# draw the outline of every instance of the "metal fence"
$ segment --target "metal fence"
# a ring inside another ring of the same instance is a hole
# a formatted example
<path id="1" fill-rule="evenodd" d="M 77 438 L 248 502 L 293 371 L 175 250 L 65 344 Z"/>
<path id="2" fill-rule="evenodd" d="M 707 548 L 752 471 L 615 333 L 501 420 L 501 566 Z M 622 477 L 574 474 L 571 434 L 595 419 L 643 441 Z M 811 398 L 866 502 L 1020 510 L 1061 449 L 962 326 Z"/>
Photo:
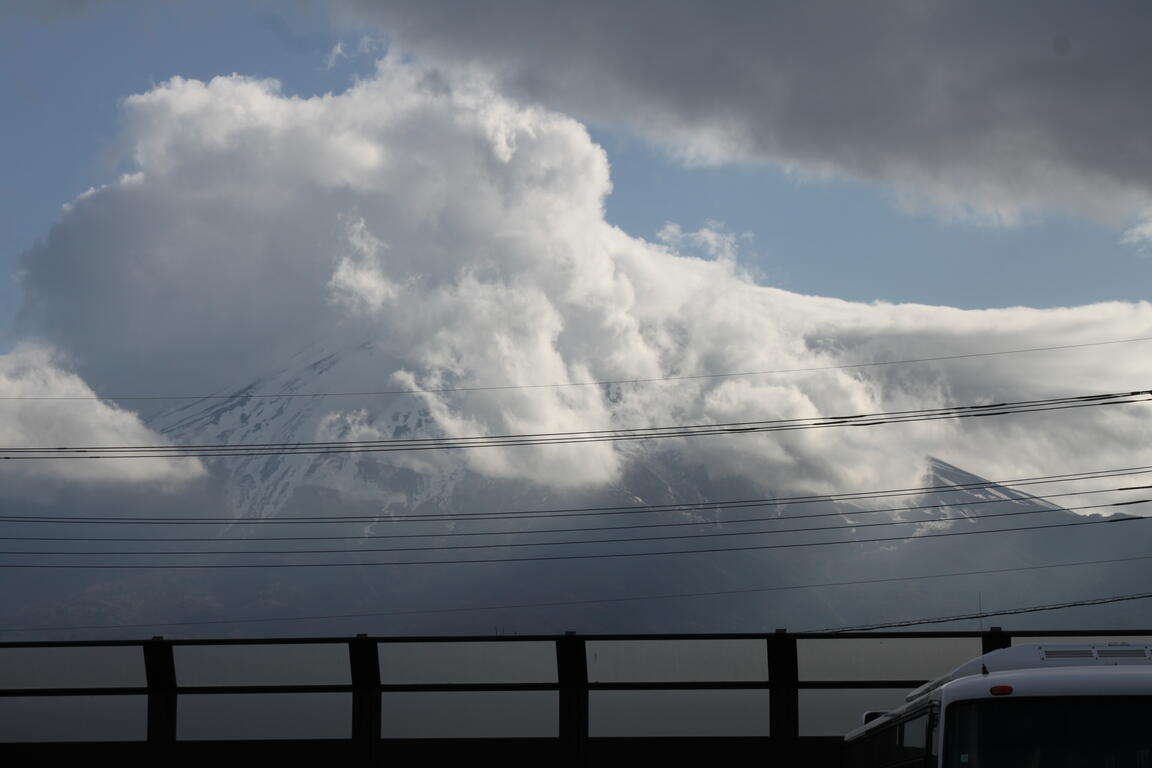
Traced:
<path id="1" fill-rule="evenodd" d="M 859 723 L 862 711 L 896 706 L 908 691 L 983 652 L 1037 639 L 1148 639 L 1152 631 L 1080 632 L 1007 632 L 996 629 L 984 632 L 610 636 L 347 638 L 0 643 L 0 755 L 31 761 L 106 758 L 135 762 L 219 759 L 339 759 L 347 764 L 486 757 L 510 764 L 610 765 L 656 760 L 676 762 L 740 758 L 786 765 L 839 765 L 840 736 Z"/>

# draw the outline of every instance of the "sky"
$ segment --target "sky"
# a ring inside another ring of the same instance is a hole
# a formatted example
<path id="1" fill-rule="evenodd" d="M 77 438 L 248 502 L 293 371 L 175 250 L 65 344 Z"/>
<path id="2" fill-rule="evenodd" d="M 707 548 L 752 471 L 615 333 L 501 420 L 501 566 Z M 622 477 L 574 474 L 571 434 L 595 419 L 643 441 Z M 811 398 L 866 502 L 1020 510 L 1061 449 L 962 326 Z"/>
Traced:
<path id="1" fill-rule="evenodd" d="M 5 195 L 0 232 L 0 446 L 139 445 L 265 439 L 270 429 L 283 441 L 388 438 L 414 413 L 424 434 L 455 437 L 833 416 L 1147 389 L 1152 367 L 1143 338 L 1152 337 L 1152 147 L 1148 145 L 1150 55 L 1139 31 L 1150 14 L 1139 2 L 1109 2 L 1106 12 L 1074 3 L 700 3 L 334 2 L 76 0 L 8 3 L 0 12 L 0 97 L 8 103 L 0 152 Z M 303 467 L 293 479 L 358 504 L 366 486 L 425 503 L 488 482 L 504 500 L 629 491 L 639 468 L 677 467 L 709 493 L 823 493 L 917 486 L 932 455 L 987 477 L 1021 477 L 1152 462 L 1145 404 L 998 420 L 936 421 L 892 429 L 797 432 L 775 437 L 669 441 L 667 449 L 614 443 L 375 458 L 352 469 Z M 56 509 L 90 492 L 93 506 L 214 498 L 253 516 L 251 483 L 282 493 L 271 469 L 247 475 L 194 459 L 127 459 L 110 462 L 6 462 L 0 469 L 0 502 Z M 184 421 L 141 397 L 321 387 L 326 391 L 407 390 L 397 400 L 334 400 L 262 421 L 253 410 L 214 410 Z M 700 376 L 662 386 L 587 387 L 582 383 Z M 904 367 L 876 363 L 943 356 L 965 359 Z M 969 359 L 983 353 L 1070 345 L 1076 348 Z M 820 368 L 797 374 L 730 377 L 730 373 Z"/>
<path id="2" fill-rule="evenodd" d="M 711 221 L 747 238 L 742 255 L 772 285 L 803 293 L 864 301 L 915 302 L 963 307 L 1064 306 L 1111 300 L 1141 300 L 1152 279 L 1152 258 L 1137 245 L 1125 243 L 1123 226 L 1061 206 L 1033 213 L 1014 225 L 990 225 L 932 211 L 908 213 L 892 186 L 851 174 L 806 175 L 807 170 L 759 160 L 710 164 L 680 161 L 674 151 L 637 135 L 636 127 L 598 114 L 587 116 L 593 137 L 608 150 L 614 190 L 607 200 L 607 218 L 634 235 L 652 238 L 670 221 L 693 231 Z M 114 1 L 70 4 L 17 3 L 6 11 L 1 27 L 3 70 L 10 73 L 0 88 L 8 109 L 0 158 L 6 184 L 0 245 L 0 267 L 5 277 L 0 294 L 0 332 L 9 346 L 20 291 L 13 279 L 19 254 L 48 232 L 65 203 L 116 176 L 121 156 L 117 141 L 123 99 L 176 75 L 202 79 L 234 73 L 280 79 L 284 92 L 306 96 L 345 89 L 356 77 L 367 76 L 388 42 L 388 28 L 332 18 L 322 8 L 295 3 L 153 2 Z M 1065 59 L 1077 52 L 1074 29 L 1056 13 L 1036 11 L 1030 42 L 1037 51 L 1068 48 Z M 881 103 L 861 110 L 883 110 Z"/>

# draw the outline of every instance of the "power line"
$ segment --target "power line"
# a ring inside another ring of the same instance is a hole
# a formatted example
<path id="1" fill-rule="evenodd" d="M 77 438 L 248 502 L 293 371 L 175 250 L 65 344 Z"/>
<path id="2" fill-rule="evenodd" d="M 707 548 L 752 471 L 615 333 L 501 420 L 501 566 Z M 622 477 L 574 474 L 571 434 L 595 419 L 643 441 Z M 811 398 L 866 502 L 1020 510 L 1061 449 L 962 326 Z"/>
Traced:
<path id="1" fill-rule="evenodd" d="M 1014 615 L 1120 602 L 1147 599 L 1152 598 L 1152 592 L 1088 599 L 992 611 L 987 611 L 940 617 L 914 619 L 896 622 L 882 623 L 848 627 L 828 628 L 808 631 L 836 633 L 860 632 L 883 629 L 960 621 L 1010 615 Z"/>
<path id="2" fill-rule="evenodd" d="M 478 386 L 364 391 L 304 393 L 248 393 L 193 395 L 16 395 L 0 396 L 0 400 L 19 400 L 84 401 L 103 400 L 126 401 L 219 400 L 291 398 L 356 397 L 458 393 L 530 389 L 549 389 L 597 386 L 616 386 L 712 379 L 858 369 L 1053 351 L 1152 341 L 1152 336 L 1092 342 L 927 357 L 862 363 L 766 370 L 679 375 L 644 378 L 513 385 L 482 385 Z"/>
<path id="3" fill-rule="evenodd" d="M 395 552 L 449 551 L 600 544 L 615 544 L 675 540 L 689 540 L 818 532 L 831 530 L 848 531 L 864 528 L 900 525 L 921 525 L 941 522 L 982 520 L 996 518 L 1109 508 L 1151 502 L 1152 498 L 1132 501 L 1064 508 L 1031 509 L 981 515 L 975 519 L 963 515 L 911 521 L 887 521 L 875 523 L 843 523 L 835 525 L 777 529 L 762 531 L 730 531 L 633 537 L 623 537 L 543 542 L 522 542 L 431 546 L 337 549 L 249 550 L 217 550 L 59 551 L 26 550 L 0 551 L 0 556 L 13 555 L 69 556 L 80 555 L 154 556 L 181 555 L 348 554 Z M 303 537 L 295 540 L 314 541 L 323 540 L 327 537 Z M 245 543 L 248 539 L 237 539 L 230 543 Z M 368 538 L 394 538 L 390 537 L 363 537 Z M 435 537 L 434 533 L 422 537 Z M 512 532 L 500 535 L 516 535 Z"/>
<path id="4" fill-rule="evenodd" d="M 910 511 L 936 509 L 940 510 L 989 504 L 1047 503 L 1052 498 L 1113 493 L 1123 490 L 1152 489 L 1152 485 L 1121 489 L 1110 488 L 1053 494 L 1041 498 L 1036 497 L 981 499 L 950 504 L 936 504 L 860 510 L 826 512 L 800 515 L 709 520 L 696 520 L 666 523 L 648 523 L 619 525 L 485 531 L 441 531 L 429 533 L 331 535 L 311 536 L 173 537 L 33 536 L 0 536 L 0 541 L 63 541 L 86 542 L 206 542 L 299 541 L 350 541 L 384 539 L 443 538 L 505 536 L 601 531 L 615 531 L 639 529 L 732 525 L 759 522 L 782 522 L 815 518 L 840 517 L 853 517 L 872 514 L 894 514 Z M 886 524 L 918 524 L 972 518 L 961 516 L 895 522 Z M 1076 511 L 1096 507 L 1058 507 L 1050 505 L 1039 512 Z M 847 523 L 827 528 L 866 527 L 871 524 Z M 982 514 L 978 519 L 1001 516 L 997 514 Z M 803 528 L 799 531 L 822 530 L 821 528 Z M 69 524 L 82 524 L 75 520 L 68 520 Z"/>
<path id="5" fill-rule="evenodd" d="M 5 628 L 0 628 L 0 632 L 62 631 L 217 625 L 245 623 L 263 623 L 367 618 L 539 608 L 722 596 L 889 583 L 997 574 L 1146 561 L 1152 559 L 1152 555 L 1127 557 L 969 571 L 854 580 L 809 584 L 746 588 L 700 592 L 683 592 L 609 598 L 595 598 L 579 600 L 533 602 L 400 610 L 396 611 L 234 619 L 144 623 Z"/>
<path id="6" fill-rule="evenodd" d="M 707 512 L 767 506 L 779 507 L 826 502 L 840 503 L 923 495 L 927 493 L 939 494 L 991 489 L 1012 490 L 1016 487 L 1148 474 L 1152 471 L 1152 466 L 1087 473 L 1077 473 L 1044 477 L 891 490 L 793 497 L 782 497 L 694 503 L 573 508 L 558 510 L 535 510 L 510 513 L 444 513 L 424 515 L 400 515 L 383 518 L 377 522 L 435 522 L 469 520 L 495 520 L 540 518 L 602 516 L 606 515 L 677 512 Z M 1152 486 L 1140 485 L 1081 492 L 1047 494 L 1042 498 L 1055 498 L 1073 495 L 1119 491 L 1141 490 Z M 1035 500 L 1040 498 L 1021 493 L 1019 498 L 965 501 L 964 505 Z M 879 511 L 903 511 L 955 506 L 947 503 L 887 508 Z M 872 510 L 849 510 L 826 514 L 851 515 L 868 513 Z M 825 516 L 823 514 L 793 517 Z M 227 518 L 231 520 L 242 520 L 246 518 Z"/>
<path id="7" fill-rule="evenodd" d="M 0 569 L 109 569 L 124 570 L 284 568 L 380 567 L 385 566 L 489 564 L 523 562 L 567 561 L 601 559 L 772 550 L 897 541 L 917 541 L 946 537 L 1069 528 L 1152 520 L 1145 517 L 1125 517 L 1119 518 L 973 531 L 958 531 L 912 536 L 898 536 L 863 539 L 848 539 L 831 541 L 670 550 L 612 553 L 603 552 L 566 555 L 547 555 L 511 558 L 487 558 L 435 560 L 351 562 L 240 563 L 148 564 L 80 564 L 0 563 Z M 259 554 L 359 554 L 385 550 L 361 549 L 357 550 L 298 550 L 291 552 L 263 552 Z M 1148 499 L 1135 502 L 1122 502 L 1109 506 L 1118 506 L 1152 501 Z M 214 556 L 227 553 L 213 551 Z M 120 555 L 129 553 L 98 553 Z"/>
<path id="8" fill-rule="evenodd" d="M 980 480 L 976 482 L 869 491 L 861 491 L 786 497 L 770 497 L 694 503 L 683 502 L 662 504 L 583 507 L 561 509 L 525 510 L 508 513 L 447 513 L 391 516 L 385 520 L 398 522 L 415 521 L 514 519 L 522 517 L 540 518 L 570 516 L 592 516 L 657 512 L 705 511 L 774 505 L 781 506 L 828 502 L 847 502 L 885 498 L 990 489 L 1010 489 L 1016 487 L 1147 474 L 1152 472 L 1152 465 L 1139 466 L 1020 478 L 997 481 Z M 1133 486 L 1114 489 L 1118 491 L 1141 489 L 1149 486 Z M 925 506 L 896 508 L 895 510 L 929 508 Z M 859 510 L 854 512 L 842 514 L 858 514 Z"/>
<path id="9" fill-rule="evenodd" d="M 335 454 L 525 446 L 559 445 L 715 435 L 763 433 L 826 428 L 857 427 L 963 418 L 997 416 L 1147 402 L 1152 401 L 1152 389 L 1124 392 L 998 403 L 839 416 L 767 420 L 705 424 L 538 433 L 350 441 L 228 444 L 60 447 L 13 447 L 0 449 L 5 453 L 0 460 L 34 459 L 163 458 Z"/>
<path id="10" fill-rule="evenodd" d="M 252 518 L 240 516 L 183 518 L 130 516 L 72 517 L 25 515 L 0 515 L 0 523 L 116 524 L 217 525 L 236 523 L 259 525 L 286 525 L 305 524 L 443 522 L 466 520 L 504 520 L 682 512 L 707 512 L 763 506 L 784 506 L 829 502 L 846 502 L 919 495 L 926 493 L 947 493 L 991 489 L 1011 489 L 1017 487 L 1138 475 L 1152 473 L 1152 465 L 1145 465 L 1004 480 L 871 491 L 858 491 L 835 494 L 733 500 L 699 503 L 679 503 L 629 506 L 611 506 L 526 510 L 501 514 L 461 513 L 442 513 L 425 515 L 377 516 L 309 516 L 266 518 Z M 895 512 L 951 506 L 945 504 L 896 507 L 883 511 Z M 1147 489 L 1148 484 L 1103 490 L 1120 492 Z M 1035 501 L 1038 497 L 1021 495 L 1019 499 L 996 499 L 991 501 Z M 866 514 L 870 510 L 849 510 L 828 514 L 845 515 Z M 986 503 L 981 500 L 973 500 L 964 505 Z M 1070 494 L 1047 494 L 1048 499 Z M 814 517 L 823 515 L 796 515 L 795 517 Z"/>
<path id="11" fill-rule="evenodd" d="M 359 446 L 371 447 L 380 445 L 502 440 L 541 439 L 574 439 L 604 435 L 670 432 L 704 429 L 722 429 L 726 431 L 741 431 L 745 428 L 780 425 L 806 427 L 826 424 L 835 425 L 872 419 L 921 418 L 927 416 L 951 416 L 957 413 L 998 411 L 1004 409 L 1046 408 L 1055 405 L 1089 403 L 1108 404 L 1112 401 L 1152 394 L 1152 390 L 1129 391 L 971 405 L 958 405 L 857 414 L 732 422 L 551 432 L 463 436 L 444 438 L 435 437 L 394 439 L 322 441 L 287 441 L 263 443 L 221 443 L 182 445 L 158 445 L 34 447 L 13 447 L 0 449 L 9 453 L 46 452 L 222 450 L 276 448 L 284 449 Z"/>

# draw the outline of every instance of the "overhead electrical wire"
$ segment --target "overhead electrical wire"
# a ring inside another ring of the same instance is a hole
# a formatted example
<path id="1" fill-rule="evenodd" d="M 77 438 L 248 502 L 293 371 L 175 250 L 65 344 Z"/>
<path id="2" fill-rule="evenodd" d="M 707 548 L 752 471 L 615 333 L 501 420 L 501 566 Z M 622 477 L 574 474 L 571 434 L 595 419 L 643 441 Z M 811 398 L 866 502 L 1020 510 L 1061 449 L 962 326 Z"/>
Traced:
<path id="1" fill-rule="evenodd" d="M 496 520 L 529 518 L 576 517 L 674 512 L 705 512 L 767 506 L 779 507 L 828 502 L 849 502 L 922 495 L 926 493 L 938 494 L 991 489 L 1012 489 L 1017 487 L 1129 476 L 1152 473 L 1152 465 L 1021 478 L 999 481 L 985 481 L 896 489 L 785 497 L 767 497 L 694 503 L 690 502 L 527 510 L 505 513 L 438 513 L 397 515 L 381 518 L 378 522 L 427 522 L 469 520 Z M 893 508 L 894 511 L 932 508 L 935 504 Z M 1149 486 L 1129 486 L 1110 490 L 1123 491 L 1145 488 Z M 860 509 L 836 514 L 860 514 Z M 1046 494 L 1044 498 L 1062 496 L 1066 494 Z M 1019 500 L 1036 499 L 1023 494 Z M 226 518 L 230 520 L 242 520 L 246 518 Z M 279 518 L 285 520 L 309 518 Z M 354 519 L 376 519 L 362 517 Z"/>
<path id="2" fill-rule="evenodd" d="M 148 627 L 173 627 L 354 619 L 529 609 L 709 597 L 868 585 L 987 575 L 1138 562 L 1152 560 L 1152 555 L 1137 556 L 979 570 L 876 578 L 794 585 L 780 585 L 697 592 L 683 592 L 559 601 L 543 601 L 353 613 L 271 617 L 253 617 L 238 619 L 219 619 L 167 622 L 25 627 L 0 627 L 0 633 L 92 630 L 133 629 Z"/>
<path id="3" fill-rule="evenodd" d="M 122 556 L 308 554 L 350 554 L 394 552 L 453 551 L 485 549 L 508 549 L 528 547 L 571 546 L 595 544 L 616 544 L 676 540 L 693 540 L 734 537 L 746 537 L 830 531 L 853 531 L 857 529 L 898 525 L 920 525 L 953 521 L 967 521 L 972 522 L 995 518 L 1102 509 L 1152 502 L 1152 498 L 1129 501 L 1075 507 L 1035 509 L 981 515 L 973 518 L 964 515 L 912 521 L 887 521 L 875 523 L 845 523 L 836 525 L 778 529 L 763 531 L 729 531 L 666 535 L 538 542 L 520 542 L 485 544 L 337 549 L 254 550 L 229 549 L 205 550 L 112 550 L 91 551 L 81 550 L 59 551 L 25 550 L 0 550 L 0 556 L 20 555 L 67 556 L 111 555 Z M 307 537 L 301 540 L 311 541 L 323 540 L 323 537 Z M 236 539 L 229 543 L 245 543 L 247 539 Z M 515 535 L 513 531 L 502 535 Z"/>
<path id="4" fill-rule="evenodd" d="M 167 451 L 171 452 L 277 448 L 290 450 L 334 447 L 421 444 L 425 443 L 540 439 L 545 440 L 581 439 L 605 435 L 625 435 L 712 429 L 728 431 L 747 431 L 764 426 L 801 427 L 839 425 L 850 422 L 875 419 L 898 420 L 903 418 L 920 419 L 926 416 L 952 417 L 956 414 L 994 412 L 1005 409 L 1042 409 L 1066 404 L 1085 405 L 1127 403 L 1126 398 L 1152 395 L 1152 390 L 1136 390 L 972 405 L 959 405 L 858 414 L 731 422 L 556 432 L 365 440 L 313 441 L 287 441 L 260 443 L 218 443 L 185 445 L 163 444 L 158 445 L 29 447 L 21 446 L 0 449 L 6 453 L 120 451 Z"/>
<path id="5" fill-rule="evenodd" d="M 499 447 L 559 445 L 734 434 L 746 434 L 829 428 L 856 427 L 977 417 L 1000 416 L 1148 402 L 1152 401 L 1152 390 L 1133 391 L 1008 402 L 839 416 L 781 419 L 704 424 L 538 433 L 350 441 L 226 444 L 55 447 L 0 447 L 0 459 L 19 460 L 142 458 L 170 458 L 364 453 Z"/>
<path id="6" fill-rule="evenodd" d="M 947 537 L 1022 532 L 1148 521 L 1148 517 L 1123 517 L 1020 527 L 896 536 L 873 538 L 742 546 L 632 552 L 601 552 L 560 555 L 546 555 L 510 558 L 481 558 L 465 559 L 339 562 L 208 563 L 134 564 L 99 563 L 94 564 L 0 563 L 0 569 L 151 569 L 156 570 L 173 569 L 309 568 L 356 567 L 387 567 L 421 565 L 456 565 L 585 560 L 772 550 L 902 541 L 920 541 Z M 277 554 L 366 554 L 383 550 L 363 548 L 356 550 L 322 550 L 262 551 L 260 555 Z M 1152 498 L 1129 502 L 1120 502 L 1109 506 L 1121 506 L 1148 503 Z M 97 553 L 120 556 L 127 553 Z M 230 554 L 225 552 L 212 552 L 216 556 Z M 202 553 L 183 552 L 184 555 Z"/>
<path id="7" fill-rule="evenodd" d="M 121 524 L 218 525 L 237 523 L 248 525 L 291 525 L 300 524 L 444 522 L 558 518 L 634 514 L 697 512 L 712 512 L 730 509 L 769 506 L 785 506 L 829 502 L 846 502 L 919 495 L 927 493 L 937 494 L 992 489 L 1012 489 L 1017 487 L 1139 475 L 1152 473 L 1152 465 L 1145 465 L 993 481 L 986 481 L 871 491 L 859 491 L 819 495 L 748 499 L 695 503 L 689 502 L 647 505 L 580 507 L 561 509 L 542 509 L 490 514 L 470 513 L 440 513 L 424 515 L 368 516 L 297 516 L 261 518 L 238 516 L 216 517 L 73 516 L 21 515 L 0 515 L 0 523 Z M 948 504 L 895 507 L 883 511 L 896 512 L 949 506 Z M 1119 492 L 1146 489 L 1147 484 L 1103 490 Z M 1018 500 L 1006 497 L 989 501 L 1035 501 L 1038 497 L 1022 495 Z M 845 515 L 865 514 L 869 510 L 847 510 L 828 514 Z M 1045 494 L 1053 498 L 1069 494 Z M 986 503 L 981 499 L 964 504 Z M 814 517 L 819 515 L 800 515 L 792 517 Z"/>
<path id="8" fill-rule="evenodd" d="M 863 632 L 875 630 L 980 619 L 1008 615 L 1015 615 L 1121 602 L 1148 599 L 1152 598 L 1152 591 L 1125 595 L 1091 598 L 1081 600 L 1022 607 L 930 618 L 919 618 L 900 621 L 844 627 L 828 628 L 805 631 L 819 633 L 836 633 Z"/>
<path id="9" fill-rule="evenodd" d="M 437 388 L 305 393 L 246 393 L 191 395 L 1 395 L 0 400 L 95 401 L 103 400 L 122 401 L 223 400 L 293 398 L 351 397 L 439 394 L 531 389 L 552 389 L 574 387 L 613 386 L 786 374 L 869 368 L 1065 350 L 1152 341 L 1152 336 L 1112 340 L 948 355 L 918 358 L 780 369 L 694 374 L 642 378 L 530 384 L 485 385 Z"/>
<path id="10" fill-rule="evenodd" d="M 1111 488 L 1053 494 L 1044 497 L 983 499 L 962 502 L 955 504 L 938 504 L 846 511 L 838 511 L 799 515 L 671 522 L 614 525 L 484 531 L 441 531 L 424 533 L 288 536 L 132 537 L 82 536 L 40 536 L 0 535 L 0 541 L 128 542 L 206 542 L 303 541 L 340 541 L 447 538 L 525 535 L 664 528 L 719 526 L 764 522 L 787 522 L 812 518 L 847 517 L 874 514 L 893 514 L 916 510 L 945 509 L 990 504 L 1046 503 L 1049 498 L 1091 495 L 1129 490 L 1152 489 L 1152 485 L 1117 489 Z M 983 514 L 976 517 L 943 517 L 882 523 L 882 525 L 935 523 L 940 521 L 981 519 L 1009 515 L 1082 510 L 1110 505 L 1097 505 L 1093 507 L 1059 507 L 1052 505 L 1044 509 L 1002 514 Z M 865 527 L 878 524 L 861 524 L 849 522 L 838 526 L 794 529 L 800 531 Z M 75 520 L 59 521 L 78 524 Z"/>

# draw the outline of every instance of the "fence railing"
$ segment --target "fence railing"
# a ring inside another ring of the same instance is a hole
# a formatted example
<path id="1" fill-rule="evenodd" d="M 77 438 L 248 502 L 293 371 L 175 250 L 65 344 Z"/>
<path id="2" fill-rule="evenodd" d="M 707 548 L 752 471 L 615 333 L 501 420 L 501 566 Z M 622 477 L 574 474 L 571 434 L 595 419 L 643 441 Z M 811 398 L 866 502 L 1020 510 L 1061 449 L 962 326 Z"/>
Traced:
<path id="1" fill-rule="evenodd" d="M 856 726 L 863 711 L 896 706 L 908 691 L 983 652 L 1038 638 L 1134 640 L 1152 637 L 1152 631 L 1011 632 L 995 629 L 984 632 L 817 634 L 776 633 L 715 635 L 484 637 L 377 637 L 278 639 L 1 643 L 0 648 L 0 754 L 31 757 L 73 756 L 154 759 L 266 756 L 339 758 L 350 763 L 412 758 L 497 756 L 504 763 L 611 764 L 646 759 L 714 759 L 719 753 L 818 765 L 838 765 L 840 735 Z"/>

